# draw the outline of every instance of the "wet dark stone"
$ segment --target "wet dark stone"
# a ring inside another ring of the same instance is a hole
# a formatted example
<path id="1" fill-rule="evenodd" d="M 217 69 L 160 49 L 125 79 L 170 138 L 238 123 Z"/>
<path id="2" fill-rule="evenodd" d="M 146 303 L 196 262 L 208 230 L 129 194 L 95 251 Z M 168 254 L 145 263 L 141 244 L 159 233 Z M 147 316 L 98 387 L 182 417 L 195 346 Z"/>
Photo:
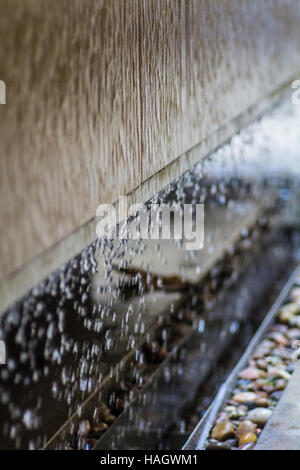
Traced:
<path id="1" fill-rule="evenodd" d="M 225 444 L 229 445 L 232 449 L 232 447 L 237 447 L 238 443 L 237 439 L 229 439 L 225 441 Z"/>
<path id="2" fill-rule="evenodd" d="M 99 422 L 101 423 L 97 423 L 93 428 L 93 430 L 96 434 L 101 433 L 107 430 L 108 428 L 108 424 L 104 422 Z"/>
<path id="3" fill-rule="evenodd" d="M 270 396 L 271 399 L 277 401 L 281 398 L 283 391 L 274 391 Z"/>
<path id="4" fill-rule="evenodd" d="M 251 450 L 255 447 L 255 443 L 254 442 L 251 442 L 247 443 L 240 447 L 239 450 Z"/>
<path id="5" fill-rule="evenodd" d="M 207 445 L 206 450 L 231 450 L 231 448 L 228 444 L 220 442 L 215 442 Z"/>
<path id="6" fill-rule="evenodd" d="M 286 366 L 286 371 L 290 373 L 292 373 L 294 371 L 295 367 L 295 366 L 294 364 L 290 364 Z"/>
<path id="7" fill-rule="evenodd" d="M 116 420 L 116 417 L 113 415 L 112 414 L 105 416 L 105 418 L 104 419 L 106 423 L 111 424 Z"/>
<path id="8" fill-rule="evenodd" d="M 257 407 L 257 406 L 256 402 L 248 402 L 244 404 L 247 406 L 248 410 L 251 410 Z"/>

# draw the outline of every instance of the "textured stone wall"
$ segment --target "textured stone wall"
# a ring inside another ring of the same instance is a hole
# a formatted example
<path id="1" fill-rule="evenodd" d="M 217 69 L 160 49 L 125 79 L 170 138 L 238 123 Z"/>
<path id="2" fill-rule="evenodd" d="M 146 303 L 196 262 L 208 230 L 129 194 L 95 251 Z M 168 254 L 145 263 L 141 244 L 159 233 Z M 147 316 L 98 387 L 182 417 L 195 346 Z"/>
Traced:
<path id="1" fill-rule="evenodd" d="M 6 83 L 6 104 L 0 107 L 0 279 L 14 271 L 93 218 L 99 202 L 112 202 L 138 188 L 143 182 L 197 144 L 203 142 L 217 130 L 279 87 L 300 69 L 300 1 L 289 0 L 139 0 L 2 0 L 0 7 L 0 79 Z"/>

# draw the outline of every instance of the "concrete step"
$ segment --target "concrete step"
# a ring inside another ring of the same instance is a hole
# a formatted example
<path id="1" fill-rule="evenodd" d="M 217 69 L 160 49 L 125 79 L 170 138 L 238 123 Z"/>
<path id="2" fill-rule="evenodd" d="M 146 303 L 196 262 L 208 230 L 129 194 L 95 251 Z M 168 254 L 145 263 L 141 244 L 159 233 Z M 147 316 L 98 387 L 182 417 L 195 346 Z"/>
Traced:
<path id="1" fill-rule="evenodd" d="M 262 433 L 254 450 L 300 450 L 300 364 L 298 364 L 284 393 Z"/>

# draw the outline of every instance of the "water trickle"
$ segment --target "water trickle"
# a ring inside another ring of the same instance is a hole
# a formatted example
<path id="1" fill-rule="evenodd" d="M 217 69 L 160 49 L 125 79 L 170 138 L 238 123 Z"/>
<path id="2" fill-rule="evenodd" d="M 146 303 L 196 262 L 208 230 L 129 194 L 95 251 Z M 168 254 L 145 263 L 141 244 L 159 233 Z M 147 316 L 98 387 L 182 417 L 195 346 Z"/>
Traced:
<path id="1" fill-rule="evenodd" d="M 233 262 L 230 274 L 223 265 L 212 269 L 224 241 L 230 238 L 235 223 L 245 243 L 239 249 L 249 250 L 259 233 L 239 226 L 239 220 L 248 220 L 259 201 L 270 195 L 281 204 L 288 204 L 297 187 L 299 167 L 299 110 L 285 103 L 270 115 L 244 130 L 227 144 L 180 177 L 148 202 L 147 211 L 159 204 L 178 205 L 178 213 L 183 216 L 183 204 L 205 204 L 205 246 L 203 251 L 184 250 L 182 240 L 98 240 L 36 286 L 22 299 L 2 314 L 0 322 L 0 337 L 5 339 L 7 346 L 7 364 L 1 367 L 0 397 L 2 422 L 0 432 L 4 448 L 40 448 L 66 419 L 76 412 L 80 415 L 82 402 L 109 377 L 114 378 L 117 385 L 122 375 L 123 358 L 132 351 L 135 362 L 130 372 L 130 384 L 137 390 L 148 381 L 142 370 L 148 360 L 160 362 L 164 360 L 173 339 L 167 327 L 163 327 L 159 340 L 153 339 L 150 333 L 153 327 L 163 326 L 166 319 L 176 314 L 205 338 L 208 327 L 205 318 L 178 311 L 178 299 L 172 297 L 175 292 L 181 292 L 191 284 L 195 286 L 210 271 L 210 276 L 203 291 L 191 291 L 190 306 L 208 310 L 213 308 L 222 272 L 232 279 L 239 274 Z M 110 406 L 117 416 L 125 406 L 132 391 L 121 391 L 110 394 Z M 174 374 L 182 375 L 183 370 L 179 362 L 177 367 L 164 369 L 166 381 Z M 150 236 L 163 224 L 160 215 L 154 212 L 151 216 L 156 223 L 150 226 Z M 236 320 L 230 327 L 230 333 L 235 334 L 240 324 Z M 106 426 L 111 425 L 115 417 L 106 413 Z M 228 241 L 227 261 L 232 260 L 233 252 Z M 137 217 L 131 217 L 129 225 L 138 227 Z M 80 444 L 88 450 L 91 446 L 91 441 Z M 141 419 L 139 427 L 143 429 L 149 425 Z M 203 341 L 199 347 L 205 352 L 208 345 Z M 99 407 L 94 407 L 92 415 L 99 416 Z M 267 221 L 261 219 L 260 229 Z M 179 428 L 184 432 L 184 423 Z"/>

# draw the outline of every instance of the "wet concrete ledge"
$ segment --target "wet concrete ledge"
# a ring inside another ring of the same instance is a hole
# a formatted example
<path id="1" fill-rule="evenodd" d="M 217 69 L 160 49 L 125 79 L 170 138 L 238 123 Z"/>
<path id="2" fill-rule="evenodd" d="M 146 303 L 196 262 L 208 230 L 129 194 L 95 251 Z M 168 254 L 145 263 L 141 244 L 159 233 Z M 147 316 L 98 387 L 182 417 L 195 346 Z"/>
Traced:
<path id="1" fill-rule="evenodd" d="M 254 450 L 300 450 L 300 364 L 298 364 L 284 393 L 262 433 Z"/>

